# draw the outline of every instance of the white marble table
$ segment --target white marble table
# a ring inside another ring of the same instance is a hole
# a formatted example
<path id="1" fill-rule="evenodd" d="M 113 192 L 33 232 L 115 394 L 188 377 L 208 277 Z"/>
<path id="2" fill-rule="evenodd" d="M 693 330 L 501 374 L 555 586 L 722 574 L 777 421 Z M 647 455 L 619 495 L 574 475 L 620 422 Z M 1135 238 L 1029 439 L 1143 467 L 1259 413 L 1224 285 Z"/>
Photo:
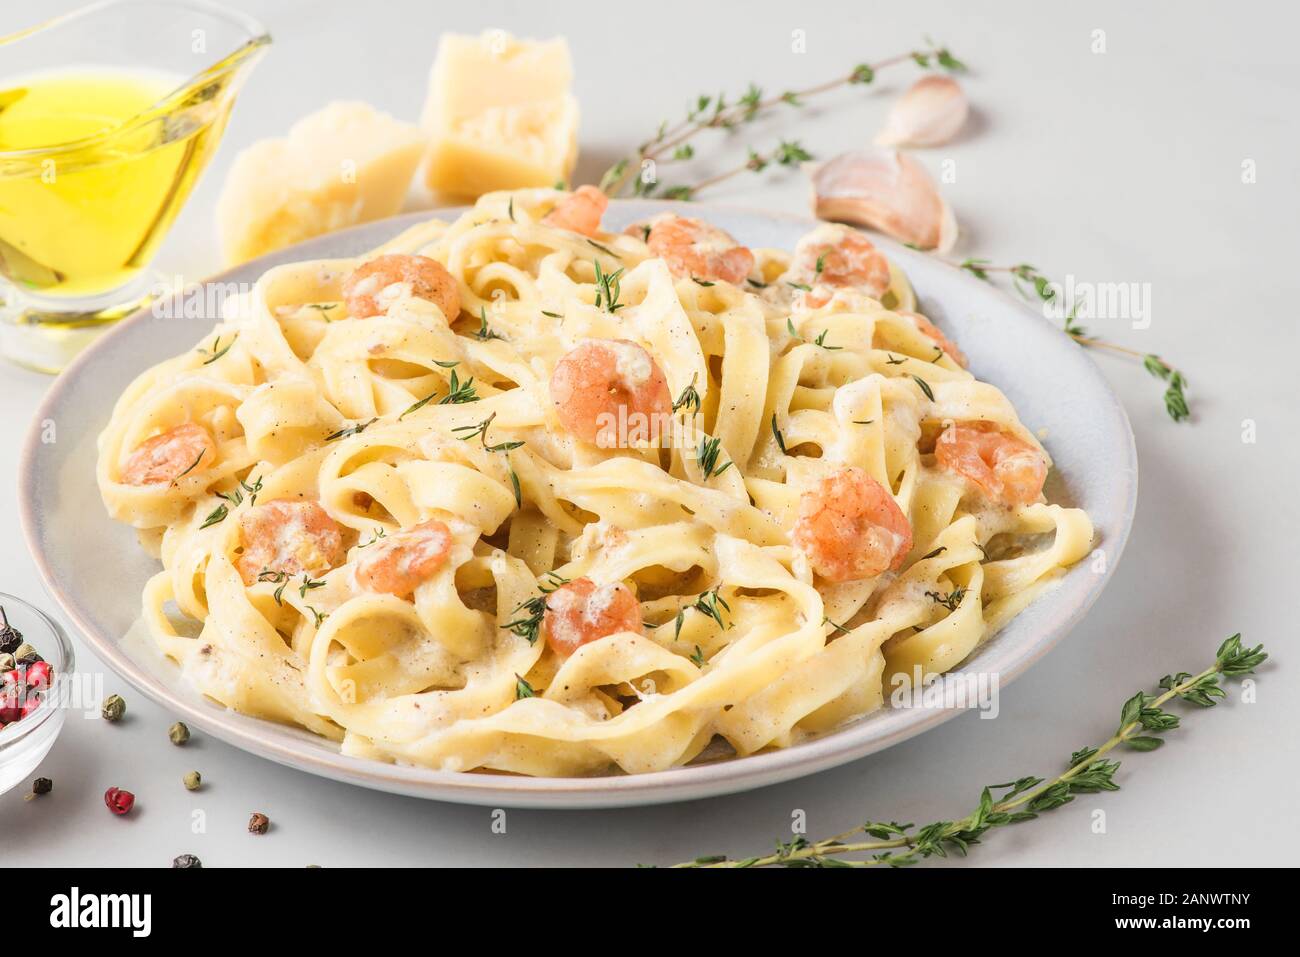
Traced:
<path id="1" fill-rule="evenodd" d="M 161 269 L 196 279 L 217 267 L 211 207 L 234 150 L 334 98 L 362 98 L 403 117 L 417 117 L 437 32 L 502 26 L 522 35 L 567 34 L 573 47 L 583 118 L 581 179 L 592 180 L 607 163 L 698 93 L 740 89 L 752 78 L 771 90 L 812 83 L 936 36 L 968 62 L 976 120 L 959 142 L 923 155 L 931 170 L 953 160 L 957 181 L 945 187 L 965 230 L 959 252 L 1003 262 L 1029 260 L 1051 275 L 1089 282 L 1150 284 L 1151 323 L 1102 318 L 1086 323 L 1097 333 L 1180 364 L 1192 382 L 1195 422 L 1176 426 L 1165 417 L 1158 384 L 1138 366 L 1103 355 L 1097 359 L 1128 407 L 1138 439 L 1143 484 L 1134 534 L 1118 574 L 1083 626 L 1003 695 L 997 721 L 966 714 L 919 738 L 837 770 L 754 793 L 678 806 L 599 812 L 507 812 L 505 834 L 494 832 L 490 811 L 376 794 L 279 767 L 197 734 L 188 749 L 173 748 L 165 735 L 172 718 L 109 673 L 106 686 L 128 698 L 130 719 L 116 726 L 73 718 L 40 772 L 56 781 L 52 795 L 26 803 L 18 790 L 0 797 L 0 843 L 6 863 L 164 865 L 183 851 L 218 865 L 616 864 L 674 861 L 707 852 L 747 853 L 788 837 L 793 814 L 805 812 L 810 834 L 831 834 L 867 818 L 925 821 L 967 813 L 983 784 L 1054 770 L 1069 751 L 1110 734 L 1121 702 L 1146 681 L 1206 663 L 1220 639 L 1236 631 L 1268 644 L 1279 659 L 1259 678 L 1256 704 L 1232 696 L 1217 713 L 1193 714 L 1158 754 L 1125 756 L 1121 792 L 1085 798 L 1045 819 L 993 836 L 974 859 L 986 865 L 1288 864 L 1300 842 L 1291 820 L 1300 705 L 1286 682 L 1295 647 L 1296 327 L 1298 197 L 1294 13 L 1257 1 L 1220 5 L 1098 3 L 1089 5 L 921 3 L 657 3 L 650 7 L 486 1 L 469 3 L 241 0 L 270 26 L 276 45 L 252 77 L 220 152 L 160 255 Z M 743 144 L 791 136 L 823 155 L 869 142 L 891 98 L 916 72 L 907 66 L 880 76 L 874 93 L 855 88 L 726 141 L 703 141 L 702 175 L 742 156 Z M 0 514 L 11 543 L 0 559 L 0 589 L 24 594 L 53 610 L 18 539 L 13 464 L 0 470 Z M 7 366 L 0 396 L 0 450 L 15 451 L 49 379 Z M 741 177 L 712 193 L 716 201 L 804 211 L 805 187 L 796 173 Z M 74 4 L 49 1 L 0 9 L 0 33 L 13 29 Z M 112 819 L 100 798 L 109 784 L 133 789 L 141 802 L 132 818 Z M 265 811 L 275 824 L 265 838 L 243 832 L 250 811 Z M 192 795 L 179 782 L 190 767 L 201 770 L 208 787 Z M 206 812 L 206 833 L 192 834 L 193 810 Z M 793 31 L 804 31 L 806 53 L 792 53 Z M 81 668 L 102 667 L 82 645 Z M 1105 832 L 1097 833 L 1093 810 L 1105 809 Z M 1258 181 L 1242 182 L 1249 161 Z"/>

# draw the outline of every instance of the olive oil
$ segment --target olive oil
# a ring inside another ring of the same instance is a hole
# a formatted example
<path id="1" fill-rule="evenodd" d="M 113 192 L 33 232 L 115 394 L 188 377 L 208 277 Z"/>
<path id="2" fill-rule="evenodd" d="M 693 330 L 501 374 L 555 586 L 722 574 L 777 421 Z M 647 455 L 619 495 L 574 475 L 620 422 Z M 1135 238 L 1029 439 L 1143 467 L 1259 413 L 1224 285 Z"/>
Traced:
<path id="1" fill-rule="evenodd" d="M 224 111 L 214 111 L 208 122 L 194 121 L 192 109 L 184 126 L 169 125 L 165 101 L 186 79 L 161 73 L 74 69 L 0 82 L 0 274 L 33 297 L 63 299 L 96 297 L 123 287 L 141 275 L 189 193 L 219 135 L 213 136 L 211 120 L 224 121 Z"/>

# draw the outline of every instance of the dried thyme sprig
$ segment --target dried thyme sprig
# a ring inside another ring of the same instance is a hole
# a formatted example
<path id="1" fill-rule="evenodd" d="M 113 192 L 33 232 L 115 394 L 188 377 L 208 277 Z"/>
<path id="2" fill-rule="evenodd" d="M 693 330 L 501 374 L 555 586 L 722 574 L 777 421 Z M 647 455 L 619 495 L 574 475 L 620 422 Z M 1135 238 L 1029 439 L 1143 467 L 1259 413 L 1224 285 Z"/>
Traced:
<path id="1" fill-rule="evenodd" d="M 675 867 L 838 867 L 909 866 L 932 856 L 965 855 L 993 828 L 1024 822 L 1071 802 L 1077 794 L 1119 790 L 1113 777 L 1121 764 L 1105 759 L 1110 752 L 1122 745 L 1138 752 L 1156 750 L 1164 741 L 1155 735 L 1179 727 L 1179 716 L 1162 710 L 1174 697 L 1203 708 L 1213 707 L 1225 694 L 1219 680 L 1247 675 L 1270 657 L 1261 647 L 1243 648 L 1239 633 L 1226 640 L 1216 651 L 1214 664 L 1195 675 L 1185 672 L 1165 676 L 1157 683 L 1163 694 L 1139 692 L 1123 703 L 1116 732 L 1100 746 L 1083 748 L 1070 755 L 1066 770 L 1049 780 L 1031 776 L 983 788 L 976 809 L 960 820 L 935 822 L 917 829 L 913 823 L 869 822 L 829 839 L 813 842 L 801 837 L 777 845 L 776 853 L 737 860 L 719 856 L 702 857 Z M 849 840 L 859 835 L 875 839 L 868 841 Z M 873 855 L 842 860 L 840 855 Z"/>
<path id="2" fill-rule="evenodd" d="M 1078 343 L 1086 347 L 1101 349 L 1142 361 L 1145 368 L 1153 375 L 1167 383 L 1164 399 L 1167 414 L 1176 423 L 1190 418 L 1190 411 L 1185 392 L 1188 381 L 1183 373 L 1156 354 L 1143 352 L 1098 338 L 1079 325 L 1073 309 L 1065 317 L 1063 331 Z M 994 265 L 987 259 L 967 258 L 959 262 L 947 261 L 952 265 L 984 281 L 993 282 L 991 273 L 1002 273 L 1010 277 L 1015 288 L 1024 298 L 1049 303 L 1056 301 L 1057 287 L 1044 274 L 1031 264 Z"/>
<path id="3" fill-rule="evenodd" d="M 633 195 L 649 196 L 656 190 L 657 183 L 644 181 L 640 174 L 641 164 L 648 159 L 659 163 L 691 160 L 695 155 L 695 148 L 688 142 L 707 129 L 730 130 L 752 121 L 778 107 L 801 108 L 807 99 L 846 86 L 872 84 L 877 73 L 895 65 L 911 62 L 928 69 L 933 65 L 949 71 L 963 71 L 966 66 L 948 50 L 926 38 L 926 46 L 872 63 L 860 63 L 846 74 L 817 85 L 768 96 L 755 83 L 750 83 L 744 93 L 730 100 L 725 93 L 698 96 L 688 108 L 685 118 L 675 124 L 661 123 L 654 136 L 639 145 L 635 153 L 620 160 L 608 169 L 600 181 L 600 188 L 612 197 L 621 195 L 631 178 Z M 694 191 L 703 187 L 698 183 Z"/>

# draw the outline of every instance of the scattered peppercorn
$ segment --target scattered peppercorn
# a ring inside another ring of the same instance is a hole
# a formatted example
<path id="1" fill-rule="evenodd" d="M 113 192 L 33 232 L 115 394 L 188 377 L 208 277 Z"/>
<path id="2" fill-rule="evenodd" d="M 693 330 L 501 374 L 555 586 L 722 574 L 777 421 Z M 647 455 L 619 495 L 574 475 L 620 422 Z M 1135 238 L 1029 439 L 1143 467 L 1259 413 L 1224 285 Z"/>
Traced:
<path id="1" fill-rule="evenodd" d="M 199 858 L 195 855 L 186 853 L 180 855 L 173 860 L 172 868 L 202 868 L 202 864 Z"/>
<path id="2" fill-rule="evenodd" d="M 118 721 L 124 716 L 126 709 L 125 701 L 118 695 L 114 694 L 104 700 L 101 710 L 102 717 L 106 720 L 112 722 Z"/>
<path id="3" fill-rule="evenodd" d="M 18 662 L 33 662 L 43 660 L 35 648 L 35 647 L 27 643 L 21 643 L 13 653 L 15 658 Z"/>
<path id="4" fill-rule="evenodd" d="M 192 791 L 198 790 L 202 783 L 201 774 L 197 771 L 190 771 L 185 774 L 183 778 L 183 782 L 186 789 Z"/>
<path id="5" fill-rule="evenodd" d="M 260 835 L 266 833 L 269 828 L 269 819 L 266 815 L 259 812 L 254 812 L 251 816 L 248 825 L 248 832 Z"/>
<path id="6" fill-rule="evenodd" d="M 25 800 L 31 800 L 41 795 L 49 793 L 52 789 L 53 784 L 51 779 L 42 777 L 34 779 L 31 792 L 25 796 Z"/>
<path id="7" fill-rule="evenodd" d="M 116 787 L 109 787 L 104 794 L 105 805 L 116 815 L 125 815 L 131 811 L 135 802 L 135 797 L 133 793 Z"/>
<path id="8" fill-rule="evenodd" d="M 168 734 L 172 744 L 180 746 L 186 744 L 190 738 L 190 732 L 186 724 L 182 722 L 175 722 L 169 729 Z"/>

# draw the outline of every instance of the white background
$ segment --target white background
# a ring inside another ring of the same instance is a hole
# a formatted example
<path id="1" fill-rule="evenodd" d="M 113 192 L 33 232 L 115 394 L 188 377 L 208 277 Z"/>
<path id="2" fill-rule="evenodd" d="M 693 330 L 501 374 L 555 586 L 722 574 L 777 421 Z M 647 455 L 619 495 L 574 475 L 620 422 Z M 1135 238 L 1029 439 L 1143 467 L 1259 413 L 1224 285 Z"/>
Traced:
<path id="1" fill-rule="evenodd" d="M 788 837 L 794 812 L 806 812 L 810 836 L 831 835 L 867 818 L 922 822 L 967 814 L 984 784 L 1057 771 L 1070 751 L 1110 735 L 1122 700 L 1169 671 L 1201 669 L 1227 634 L 1265 642 L 1276 656 L 1258 679 L 1258 700 L 1191 715 L 1159 753 L 1125 755 L 1119 793 L 1085 797 L 1039 821 L 993 834 L 972 860 L 986 865 L 1071 864 L 1100 866 L 1291 863 L 1300 842 L 1293 821 L 1299 705 L 1287 673 L 1295 650 L 1296 330 L 1298 184 L 1294 15 L 1280 4 L 1122 3 L 749 3 L 333 2 L 239 0 L 270 27 L 276 43 L 251 78 L 217 158 L 177 223 L 157 265 L 196 279 L 219 267 L 211 223 L 214 198 L 235 151 L 335 98 L 358 98 L 415 121 L 438 32 L 503 27 L 523 36 L 567 35 L 572 48 L 583 115 L 579 182 L 595 180 L 602 168 L 701 92 L 740 91 L 751 78 L 771 91 L 816 83 L 936 37 L 973 67 L 965 82 L 977 114 L 959 141 L 921 156 L 932 171 L 954 159 L 957 181 L 945 188 L 964 230 L 959 254 L 1034 263 L 1050 275 L 1083 281 L 1150 283 L 1153 323 L 1139 331 L 1126 319 L 1088 321 L 1094 332 L 1178 363 L 1190 377 L 1194 422 L 1175 426 L 1164 416 L 1159 385 L 1136 364 L 1103 355 L 1097 359 L 1125 403 L 1137 434 L 1142 485 L 1135 529 L 1120 571 L 1083 625 L 1003 696 L 996 721 L 965 714 L 919 738 L 837 770 L 749 794 L 675 806 L 598 812 L 508 812 L 506 834 L 492 833 L 490 811 L 377 794 L 279 767 L 197 734 L 186 750 L 167 742 L 168 715 L 108 673 L 107 687 L 127 697 L 130 719 L 115 726 L 74 716 L 40 772 L 56 782 L 53 794 L 25 803 L 19 789 L 0 797 L 0 858 L 7 864 L 167 865 L 178 852 L 196 852 L 206 865 L 663 864 L 705 853 L 750 854 Z M 881 74 L 875 87 L 840 91 L 731 138 L 702 135 L 693 179 L 741 161 L 744 145 L 795 136 L 819 156 L 868 143 L 893 97 L 919 72 L 909 64 Z M 742 176 L 711 193 L 712 200 L 798 212 L 807 209 L 806 187 L 797 172 Z M 51 609 L 18 538 L 12 463 L 0 471 L 0 520 L 7 529 L 0 585 Z M 0 398 L 0 451 L 15 452 L 48 378 L 6 366 Z M 0 34 L 74 6 L 52 2 L 3 5 Z M 134 790 L 140 802 L 131 818 L 113 818 L 100 798 L 110 784 Z M 243 827 L 254 809 L 272 817 L 271 834 L 251 837 Z M 192 767 L 204 773 L 205 789 L 186 793 L 179 780 Z M 192 810 L 206 811 L 207 833 L 191 834 Z M 794 30 L 806 31 L 807 53 L 791 53 Z M 1258 182 L 1242 183 L 1244 161 L 1255 161 Z M 1256 423 L 1258 441 L 1242 442 L 1245 420 Z M 1094 833 L 1094 809 L 1105 809 L 1105 833 Z M 81 670 L 102 667 L 79 646 Z M 1096 30 L 1105 31 L 1105 53 L 1092 52 Z M 1041 401 L 1070 403 L 1068 392 Z"/>

